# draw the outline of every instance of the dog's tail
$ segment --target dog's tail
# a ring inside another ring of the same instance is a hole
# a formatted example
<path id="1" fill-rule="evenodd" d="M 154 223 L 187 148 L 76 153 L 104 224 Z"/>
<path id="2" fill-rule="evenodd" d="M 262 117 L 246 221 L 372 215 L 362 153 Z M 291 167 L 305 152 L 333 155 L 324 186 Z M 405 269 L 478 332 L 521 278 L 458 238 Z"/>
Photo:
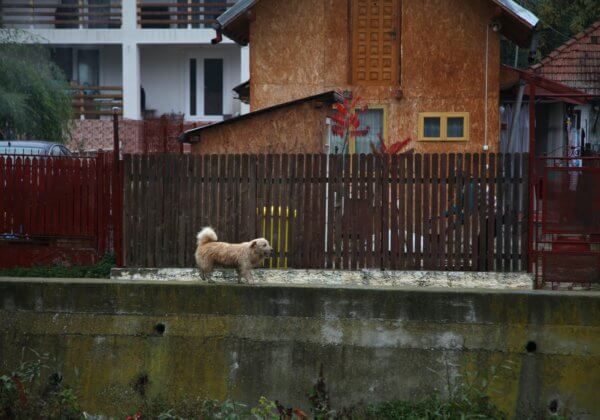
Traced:
<path id="1" fill-rule="evenodd" d="M 212 228 L 208 227 L 204 227 L 197 235 L 197 245 L 203 245 L 210 242 L 214 242 L 218 241 L 218 238 L 215 231 Z"/>

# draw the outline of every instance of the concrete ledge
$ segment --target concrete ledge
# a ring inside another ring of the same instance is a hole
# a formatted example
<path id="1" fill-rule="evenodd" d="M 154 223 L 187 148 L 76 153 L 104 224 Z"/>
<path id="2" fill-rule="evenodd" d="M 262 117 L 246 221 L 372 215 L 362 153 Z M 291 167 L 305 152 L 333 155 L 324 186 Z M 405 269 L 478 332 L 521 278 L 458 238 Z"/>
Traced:
<path id="1" fill-rule="evenodd" d="M 262 269 L 253 271 L 255 284 L 298 284 L 344 286 L 397 287 L 440 287 L 463 288 L 506 289 L 532 290 L 533 286 L 533 277 L 528 273 L 468 272 L 431 271 L 392 271 L 370 270 L 347 271 L 339 270 L 302 270 L 296 269 L 284 270 Z M 111 270 L 111 279 L 134 281 L 140 280 L 147 281 L 192 281 L 203 282 L 198 269 L 188 268 L 116 268 Z M 237 283 L 237 274 L 232 270 L 220 270 L 213 273 L 211 281 L 217 283 Z"/>

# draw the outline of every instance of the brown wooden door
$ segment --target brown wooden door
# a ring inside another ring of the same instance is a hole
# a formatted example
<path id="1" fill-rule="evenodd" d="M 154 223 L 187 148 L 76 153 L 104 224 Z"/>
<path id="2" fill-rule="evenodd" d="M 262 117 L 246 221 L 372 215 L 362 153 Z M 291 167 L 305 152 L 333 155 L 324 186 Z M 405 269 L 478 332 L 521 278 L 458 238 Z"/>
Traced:
<path id="1" fill-rule="evenodd" d="M 352 84 L 380 85 L 399 84 L 399 78 L 400 12 L 400 0 L 352 0 Z"/>

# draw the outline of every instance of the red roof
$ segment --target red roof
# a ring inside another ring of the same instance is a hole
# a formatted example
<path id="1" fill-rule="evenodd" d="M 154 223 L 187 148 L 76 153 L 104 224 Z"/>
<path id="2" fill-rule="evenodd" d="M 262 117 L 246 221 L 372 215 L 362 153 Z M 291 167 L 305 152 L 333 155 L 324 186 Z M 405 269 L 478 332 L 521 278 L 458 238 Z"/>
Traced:
<path id="1" fill-rule="evenodd" d="M 569 86 L 583 91 L 588 94 L 595 96 L 600 96 L 600 19 L 583 32 L 577 35 L 556 49 L 540 62 L 532 67 L 535 72 L 549 79 L 557 81 Z"/>

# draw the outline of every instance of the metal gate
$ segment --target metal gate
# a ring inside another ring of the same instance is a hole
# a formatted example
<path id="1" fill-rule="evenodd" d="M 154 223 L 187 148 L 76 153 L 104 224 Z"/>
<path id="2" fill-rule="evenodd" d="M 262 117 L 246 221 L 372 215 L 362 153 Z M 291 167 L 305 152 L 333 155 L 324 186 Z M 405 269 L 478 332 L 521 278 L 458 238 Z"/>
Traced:
<path id="1" fill-rule="evenodd" d="M 532 219 L 534 236 L 532 253 L 537 287 L 542 288 L 549 286 L 553 289 L 563 286 L 571 289 L 576 285 L 587 288 L 600 283 L 600 157 L 584 157 L 550 158 L 537 159 L 534 189 L 534 210 Z"/>

